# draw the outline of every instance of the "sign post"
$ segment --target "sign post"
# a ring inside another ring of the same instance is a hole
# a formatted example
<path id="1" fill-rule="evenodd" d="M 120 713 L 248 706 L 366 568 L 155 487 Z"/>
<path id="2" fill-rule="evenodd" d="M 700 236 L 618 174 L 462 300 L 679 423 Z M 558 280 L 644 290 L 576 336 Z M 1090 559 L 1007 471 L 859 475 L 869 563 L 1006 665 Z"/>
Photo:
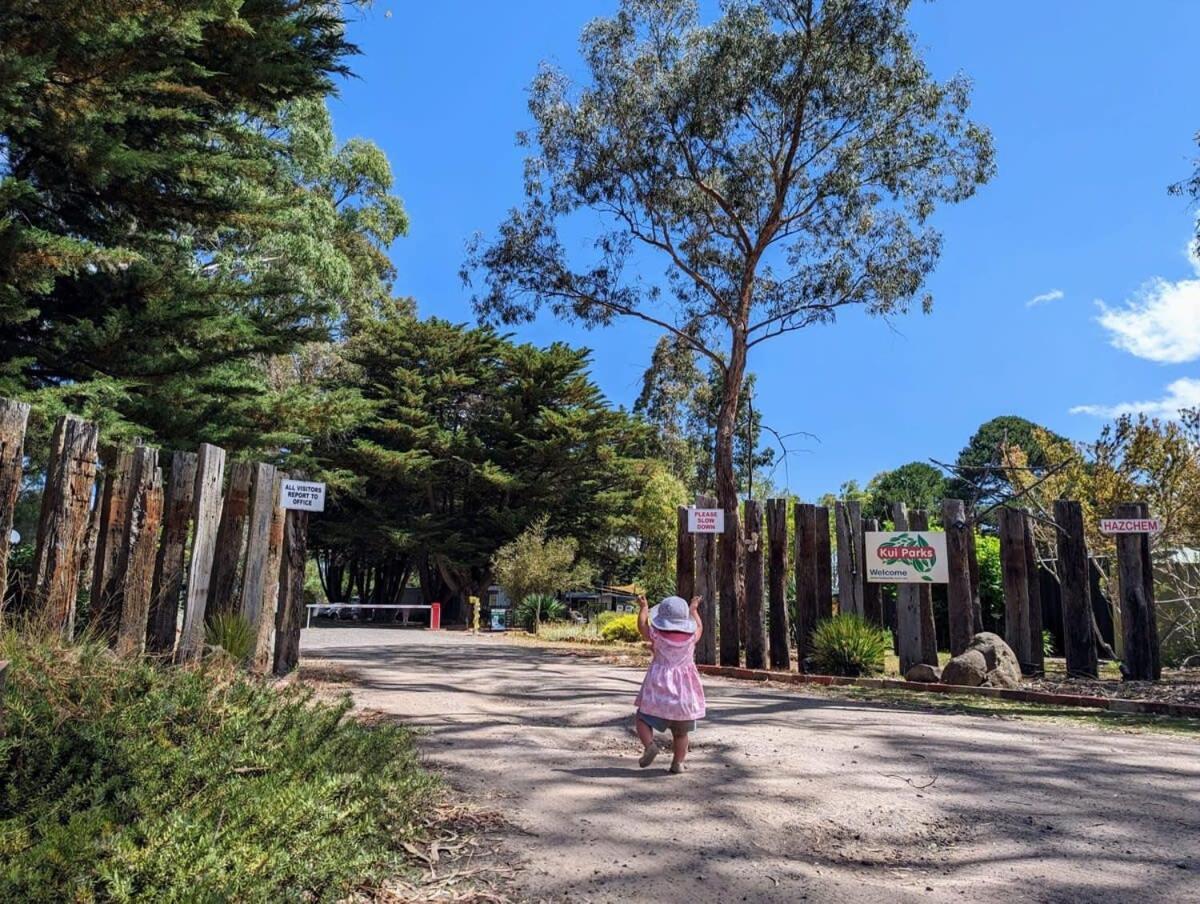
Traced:
<path id="1" fill-rule="evenodd" d="M 865 532 L 866 555 L 865 568 L 867 580 L 874 583 L 948 583 L 949 575 L 946 536 L 944 532 L 910 530 L 885 532 Z"/>
<path id="2" fill-rule="evenodd" d="M 715 508 L 706 508 L 688 507 L 688 529 L 689 533 L 714 534 L 722 534 L 725 529 L 725 513 L 723 509 Z"/>

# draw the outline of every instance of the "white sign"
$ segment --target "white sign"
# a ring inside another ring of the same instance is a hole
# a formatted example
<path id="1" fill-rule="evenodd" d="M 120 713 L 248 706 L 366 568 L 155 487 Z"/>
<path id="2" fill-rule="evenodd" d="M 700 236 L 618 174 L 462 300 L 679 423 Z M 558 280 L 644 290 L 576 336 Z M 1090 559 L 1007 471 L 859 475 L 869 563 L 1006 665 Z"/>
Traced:
<path id="1" fill-rule="evenodd" d="M 948 583 L 948 562 L 945 532 L 928 531 L 894 531 L 890 532 L 865 532 L 867 581 L 877 583 Z"/>
<path id="2" fill-rule="evenodd" d="M 1106 535 L 1138 533 L 1159 533 L 1162 529 L 1160 518 L 1112 518 L 1100 520 L 1100 532 Z"/>
<path id="3" fill-rule="evenodd" d="M 693 533 L 701 533 L 712 534 L 723 533 L 725 529 L 725 514 L 723 509 L 704 509 L 689 507 L 688 512 L 688 532 Z"/>
<path id="4" fill-rule="evenodd" d="M 304 510 L 318 512 L 323 512 L 324 508 L 326 486 L 324 483 L 293 480 L 283 480 L 281 488 L 281 504 L 284 509 Z"/>

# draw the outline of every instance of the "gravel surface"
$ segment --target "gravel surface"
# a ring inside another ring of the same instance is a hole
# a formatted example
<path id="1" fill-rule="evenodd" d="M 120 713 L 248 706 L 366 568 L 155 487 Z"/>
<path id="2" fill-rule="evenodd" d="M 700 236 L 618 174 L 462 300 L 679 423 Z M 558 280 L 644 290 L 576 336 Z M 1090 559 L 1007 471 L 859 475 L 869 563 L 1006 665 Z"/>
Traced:
<path id="1" fill-rule="evenodd" d="M 392 629 L 331 626 L 304 631 L 302 653 L 353 677 L 358 705 L 387 712 L 426 729 L 422 743 L 427 758 L 479 804 L 503 811 L 513 827 L 505 842 L 521 872 L 518 887 L 530 900 L 598 902 L 658 901 L 783 902 L 1200 902 L 1200 744 L 1186 739 L 1102 732 L 1086 727 L 910 711 L 705 678 L 711 711 L 694 736 L 688 774 L 669 776 L 667 754 L 644 772 L 635 763 L 639 747 L 631 732 L 631 710 L 641 671 L 483 636 Z"/>

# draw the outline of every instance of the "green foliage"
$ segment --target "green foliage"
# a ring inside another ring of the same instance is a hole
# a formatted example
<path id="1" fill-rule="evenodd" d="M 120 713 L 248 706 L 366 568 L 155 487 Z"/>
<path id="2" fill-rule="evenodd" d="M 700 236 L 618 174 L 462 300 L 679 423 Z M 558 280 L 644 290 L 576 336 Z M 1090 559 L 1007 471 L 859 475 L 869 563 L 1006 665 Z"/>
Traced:
<path id="1" fill-rule="evenodd" d="M 521 600 L 523 606 L 532 598 L 535 608 L 550 595 L 586 584 L 590 581 L 591 569 L 577 560 L 577 543 L 571 538 L 547 537 L 547 519 L 541 518 L 515 539 L 498 550 L 493 561 L 494 578 L 512 600 Z"/>
<path id="2" fill-rule="evenodd" d="M 649 463 L 649 472 L 633 504 L 631 512 L 634 530 L 640 541 L 640 564 L 637 582 L 645 593 L 653 599 L 672 594 L 676 583 L 677 511 L 679 506 L 686 503 L 688 496 L 685 486 L 664 467 L 655 463 Z"/>
<path id="3" fill-rule="evenodd" d="M 926 462 L 915 461 L 876 475 L 869 483 L 866 490 L 870 500 L 869 507 L 864 511 L 864 515 L 888 521 L 892 521 L 892 507 L 896 502 L 905 503 L 909 509 L 923 509 L 928 512 L 931 522 L 940 517 L 941 503 L 947 495 L 947 485 L 941 471 Z"/>
<path id="4" fill-rule="evenodd" d="M 235 662 L 246 663 L 253 655 L 256 638 L 254 628 L 246 618 L 239 613 L 229 612 L 210 615 L 206 622 L 205 631 L 205 643 L 210 646 L 222 648 Z"/>
<path id="5" fill-rule="evenodd" d="M 600 628 L 602 628 L 614 620 L 628 614 L 614 611 L 605 611 L 598 614 L 593 622 Z"/>
<path id="6" fill-rule="evenodd" d="M 551 594 L 530 594 L 525 597 L 517 607 L 516 612 L 516 619 L 528 629 L 533 629 L 541 622 L 564 620 L 569 615 L 567 606 Z"/>
<path id="7" fill-rule="evenodd" d="M 1048 630 L 1042 630 L 1042 651 L 1044 656 L 1049 657 L 1054 656 L 1056 652 L 1054 640 L 1052 633 Z"/>
<path id="8" fill-rule="evenodd" d="M 992 535 L 987 535 L 976 533 L 975 538 L 977 559 L 979 571 L 979 586 L 981 610 L 985 628 L 994 631 L 1003 628 L 1004 610 L 1003 577 L 1001 563 L 999 537 Z"/>
<path id="9" fill-rule="evenodd" d="M 811 639 L 814 665 L 817 673 L 853 677 L 865 677 L 881 673 L 884 668 L 887 655 L 893 650 L 890 632 L 868 622 L 859 616 L 851 614 L 841 614 L 820 622 L 813 632 Z"/>
<path id="10" fill-rule="evenodd" d="M 433 780 L 421 770 L 408 732 L 395 726 L 366 727 L 348 718 L 349 699 L 336 706 L 317 702 L 302 688 L 277 689 L 244 676 L 215 658 L 199 669 L 162 669 L 146 663 L 116 660 L 105 647 L 90 642 L 71 647 L 18 635 L 11 630 L 0 636 L 0 658 L 12 660 L 3 707 L 3 735 L 0 741 L 0 900 L 53 904 L 63 901 L 253 902 L 332 901 L 347 899 L 354 888 L 402 868 L 403 848 L 433 791 Z"/>
<path id="11" fill-rule="evenodd" d="M 1008 415 L 993 418 L 981 425 L 955 459 L 960 474 L 951 482 L 950 491 L 955 498 L 961 498 L 972 504 L 989 501 L 1012 492 L 1014 488 L 1009 475 L 1001 471 L 990 470 L 988 466 L 1005 465 L 1004 448 L 1019 448 L 1024 454 L 1026 467 L 1043 468 L 1048 464 L 1047 451 L 1048 440 L 1055 443 L 1066 443 L 1064 438 L 1024 418 Z"/>
<path id="12" fill-rule="evenodd" d="M 600 630 L 601 637 L 607 642 L 637 642 L 642 638 L 637 626 L 637 614 L 622 614 L 604 624 Z"/>

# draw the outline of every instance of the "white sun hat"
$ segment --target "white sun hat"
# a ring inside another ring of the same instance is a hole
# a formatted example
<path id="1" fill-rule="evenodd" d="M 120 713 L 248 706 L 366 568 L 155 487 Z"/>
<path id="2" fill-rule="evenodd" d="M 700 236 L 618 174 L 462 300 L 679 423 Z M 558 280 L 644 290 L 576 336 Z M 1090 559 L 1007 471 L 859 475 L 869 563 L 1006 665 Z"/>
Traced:
<path id="1" fill-rule="evenodd" d="M 679 596 L 668 596 L 650 610 L 651 624 L 660 631 L 676 631 L 690 633 L 696 633 L 697 625 L 691 617 L 688 603 Z"/>

